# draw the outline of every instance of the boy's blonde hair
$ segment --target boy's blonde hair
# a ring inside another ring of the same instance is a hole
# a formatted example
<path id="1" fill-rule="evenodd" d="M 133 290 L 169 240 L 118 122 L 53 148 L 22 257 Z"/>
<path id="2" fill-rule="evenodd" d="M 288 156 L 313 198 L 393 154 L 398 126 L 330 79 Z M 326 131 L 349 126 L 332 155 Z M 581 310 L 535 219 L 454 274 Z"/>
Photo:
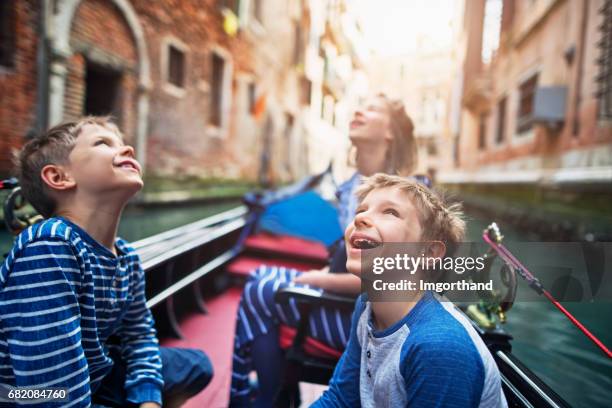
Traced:
<path id="1" fill-rule="evenodd" d="M 438 240 L 444 242 L 447 247 L 447 254 L 452 254 L 458 243 L 464 239 L 466 226 L 460 204 L 456 203 L 448 205 L 434 192 L 415 180 L 398 176 L 378 173 L 370 177 L 364 178 L 356 193 L 360 203 L 371 192 L 376 189 L 387 188 L 397 188 L 409 195 L 418 212 L 418 217 L 423 230 L 422 241 L 433 241 Z"/>
<path id="2" fill-rule="evenodd" d="M 68 122 L 53 127 L 41 135 L 34 138 L 25 144 L 21 150 L 15 155 L 15 172 L 20 184 L 22 193 L 25 198 L 43 217 L 47 218 L 53 215 L 56 209 L 56 203 L 51 195 L 48 187 L 41 178 L 41 171 L 46 165 L 55 164 L 67 164 L 69 156 L 83 127 L 87 125 L 95 125 L 107 128 L 122 138 L 122 134 L 115 123 L 108 117 L 88 116 L 76 121 Z"/>

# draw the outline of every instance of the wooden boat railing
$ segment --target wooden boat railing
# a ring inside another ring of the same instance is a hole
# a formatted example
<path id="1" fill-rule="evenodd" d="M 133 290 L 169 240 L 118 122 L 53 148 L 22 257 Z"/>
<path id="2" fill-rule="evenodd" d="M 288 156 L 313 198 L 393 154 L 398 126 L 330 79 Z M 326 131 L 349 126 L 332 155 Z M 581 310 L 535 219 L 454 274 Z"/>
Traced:
<path id="1" fill-rule="evenodd" d="M 146 275 L 147 287 L 147 304 L 153 313 L 158 331 L 161 337 L 168 336 L 183 338 L 179 324 L 180 314 L 195 309 L 203 313 L 207 312 L 203 296 L 202 278 L 209 276 L 213 272 L 218 270 L 237 255 L 240 251 L 240 236 L 247 222 L 248 209 L 243 205 L 219 214 L 134 242 L 133 245 L 141 258 L 142 265 Z M 176 296 L 186 292 L 190 295 Z M 215 285 L 222 286 L 221 282 Z"/>

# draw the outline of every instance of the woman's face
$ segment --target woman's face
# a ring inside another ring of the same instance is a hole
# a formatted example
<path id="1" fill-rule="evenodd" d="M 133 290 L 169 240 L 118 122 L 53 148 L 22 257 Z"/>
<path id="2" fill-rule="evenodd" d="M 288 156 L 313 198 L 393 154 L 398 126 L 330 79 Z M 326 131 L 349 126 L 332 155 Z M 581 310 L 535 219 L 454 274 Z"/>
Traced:
<path id="1" fill-rule="evenodd" d="M 349 136 L 353 143 L 364 142 L 373 142 L 385 140 L 391 140 L 390 123 L 390 118 L 385 101 L 380 97 L 371 97 L 359 108 L 354 113 L 353 119 L 350 123 Z"/>

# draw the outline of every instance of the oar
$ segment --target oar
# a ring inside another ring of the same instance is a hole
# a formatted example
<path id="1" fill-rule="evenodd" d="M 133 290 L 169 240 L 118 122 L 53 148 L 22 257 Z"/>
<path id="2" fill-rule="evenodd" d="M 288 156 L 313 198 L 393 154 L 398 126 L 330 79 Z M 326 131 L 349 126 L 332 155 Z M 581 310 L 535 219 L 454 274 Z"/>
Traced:
<path id="1" fill-rule="evenodd" d="M 608 358 L 612 358 L 612 352 L 576 318 L 566 309 L 545 289 L 541 283 L 514 255 L 501 243 L 502 237 L 499 228 L 496 223 L 493 223 L 483 231 L 483 238 L 504 261 L 513 267 L 522 278 L 526 280 L 530 287 L 535 290 L 538 294 L 542 294 L 559 310 L 585 335 L 606 354 Z"/>

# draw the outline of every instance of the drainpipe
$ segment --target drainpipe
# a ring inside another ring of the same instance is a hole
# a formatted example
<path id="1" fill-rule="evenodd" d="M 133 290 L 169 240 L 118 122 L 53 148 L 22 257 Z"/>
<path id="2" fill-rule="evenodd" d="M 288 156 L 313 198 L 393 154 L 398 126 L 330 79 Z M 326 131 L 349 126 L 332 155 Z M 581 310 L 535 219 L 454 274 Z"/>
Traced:
<path id="1" fill-rule="evenodd" d="M 580 106 L 582 99 L 582 93 L 581 88 L 583 79 L 585 48 L 588 15 L 589 11 L 589 0 L 584 0 L 582 4 L 582 16 L 580 30 L 579 60 L 577 62 L 577 71 L 575 84 L 574 113 L 572 134 L 574 137 L 578 137 L 580 132 Z"/>
<path id="2" fill-rule="evenodd" d="M 39 15 L 38 35 L 37 70 L 37 95 L 36 118 L 35 132 L 40 133 L 47 129 L 49 124 L 48 116 L 49 106 L 49 48 L 48 21 L 52 11 L 50 0 L 45 0 L 39 3 L 41 7 Z"/>

